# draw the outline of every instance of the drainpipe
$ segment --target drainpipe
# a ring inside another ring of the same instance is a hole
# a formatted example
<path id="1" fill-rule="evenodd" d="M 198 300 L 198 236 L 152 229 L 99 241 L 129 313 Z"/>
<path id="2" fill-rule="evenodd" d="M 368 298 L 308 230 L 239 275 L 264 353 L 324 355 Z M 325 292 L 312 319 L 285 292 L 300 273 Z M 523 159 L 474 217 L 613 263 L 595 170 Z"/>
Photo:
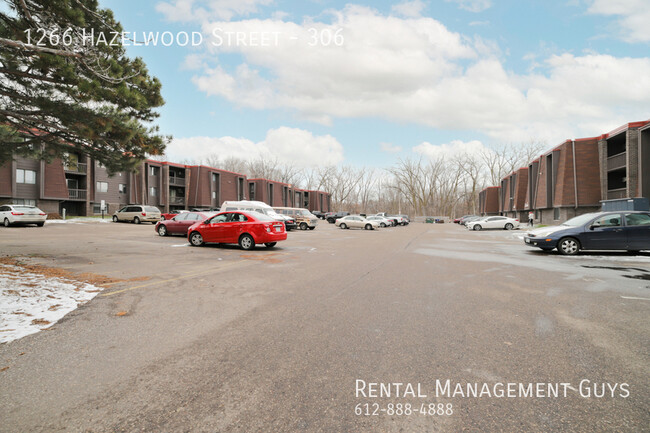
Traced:
<path id="1" fill-rule="evenodd" d="M 574 187 L 575 209 L 578 209 L 578 193 L 577 182 L 576 161 L 575 144 L 575 140 L 572 140 L 572 145 L 573 163 L 573 167 Z"/>

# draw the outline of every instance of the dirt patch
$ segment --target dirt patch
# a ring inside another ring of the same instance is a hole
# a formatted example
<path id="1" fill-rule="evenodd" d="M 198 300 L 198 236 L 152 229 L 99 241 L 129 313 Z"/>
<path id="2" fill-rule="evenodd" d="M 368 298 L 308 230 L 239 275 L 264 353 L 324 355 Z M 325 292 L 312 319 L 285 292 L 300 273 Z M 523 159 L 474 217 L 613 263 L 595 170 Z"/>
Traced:
<path id="1" fill-rule="evenodd" d="M 258 261 L 262 261 L 268 263 L 275 264 L 280 263 L 283 261 L 273 256 L 273 254 L 263 255 L 245 254 L 241 254 L 240 257 L 245 259 Z"/>
<path id="2" fill-rule="evenodd" d="M 42 275 L 48 277 L 61 278 L 90 284 L 95 286 L 102 287 L 124 282 L 144 281 L 151 278 L 146 276 L 127 279 L 117 279 L 93 273 L 88 273 L 76 274 L 68 270 L 60 268 L 54 268 L 36 264 L 27 263 L 19 258 L 11 257 L 0 257 L 0 264 L 18 266 L 26 271 Z"/>

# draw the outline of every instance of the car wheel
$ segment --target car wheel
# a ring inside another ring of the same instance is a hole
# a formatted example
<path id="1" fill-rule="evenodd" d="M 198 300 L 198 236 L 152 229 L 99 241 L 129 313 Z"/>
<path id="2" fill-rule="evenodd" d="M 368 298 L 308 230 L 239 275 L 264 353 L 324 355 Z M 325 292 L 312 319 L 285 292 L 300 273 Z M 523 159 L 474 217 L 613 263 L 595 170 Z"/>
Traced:
<path id="1" fill-rule="evenodd" d="M 313 230 L 317 227 L 309 227 L 310 230 Z"/>
<path id="2" fill-rule="evenodd" d="M 341 229 L 346 229 L 347 227 L 348 226 L 344 223 L 341 223 L 340 226 Z"/>
<path id="3" fill-rule="evenodd" d="M 118 222 L 118 218 L 115 214 L 112 218 L 113 223 L 114 222 Z"/>
<path id="4" fill-rule="evenodd" d="M 308 229 L 308 227 L 307 223 L 303 222 L 300 225 L 300 229 L 303 230 L 303 231 Z"/>
<path id="5" fill-rule="evenodd" d="M 5 218 L 3 223 L 4 225 L 4 227 L 9 227 L 11 225 L 9 220 L 7 219 L 9 218 Z"/>
<path id="6" fill-rule="evenodd" d="M 381 222 L 383 223 L 380 223 L 380 227 L 384 228 L 385 227 L 386 227 L 385 223 Z"/>
<path id="7" fill-rule="evenodd" d="M 557 249 L 561 254 L 566 255 L 574 255 L 578 253 L 580 249 L 580 245 L 578 240 L 574 238 L 568 237 L 569 238 L 564 238 L 559 241 Z"/>
<path id="8" fill-rule="evenodd" d="M 254 248 L 255 244 L 255 242 L 252 236 L 248 234 L 243 234 L 239 239 L 239 246 L 244 250 L 250 250 Z"/>
<path id="9" fill-rule="evenodd" d="M 44 222 L 39 223 L 35 224 L 39 227 L 43 227 L 44 226 Z"/>
<path id="10" fill-rule="evenodd" d="M 204 245 L 204 243 L 202 235 L 198 232 L 193 232 L 190 236 L 190 244 L 193 246 L 200 246 Z"/>
<path id="11" fill-rule="evenodd" d="M 139 218 L 140 217 L 134 217 L 133 222 L 136 224 L 140 224 L 141 222 Z"/>
<path id="12" fill-rule="evenodd" d="M 473 226 L 473 230 L 478 231 L 482 230 L 482 226 L 478 224 L 477 224 Z"/>
<path id="13" fill-rule="evenodd" d="M 507 223 L 504 228 L 506 229 L 504 230 L 512 230 L 514 228 L 513 224 L 509 223 Z"/>
<path id="14" fill-rule="evenodd" d="M 166 226 L 161 224 L 158 228 L 158 232 L 159 236 L 167 236 L 168 232 Z"/>
<path id="15" fill-rule="evenodd" d="M 278 243 L 276 242 L 268 242 L 270 243 L 265 243 L 265 246 L 268 248 L 272 248 Z"/>
<path id="16" fill-rule="evenodd" d="M 364 228 L 367 230 L 372 230 L 373 228 L 371 224 L 366 224 Z"/>

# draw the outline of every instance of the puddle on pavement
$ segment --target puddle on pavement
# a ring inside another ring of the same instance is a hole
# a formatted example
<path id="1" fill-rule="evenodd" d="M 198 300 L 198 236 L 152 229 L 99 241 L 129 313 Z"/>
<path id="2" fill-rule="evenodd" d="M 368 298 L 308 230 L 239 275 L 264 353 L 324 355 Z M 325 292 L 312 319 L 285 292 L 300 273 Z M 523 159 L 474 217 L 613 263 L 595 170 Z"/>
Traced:
<path id="1" fill-rule="evenodd" d="M 623 275 L 624 277 L 633 279 L 646 280 L 650 281 L 650 274 L 646 269 L 636 268 L 619 267 L 609 266 L 597 266 L 581 265 L 585 268 L 596 269 L 604 269 L 621 271 L 626 272 L 631 272 L 633 271 L 640 272 L 640 274 L 630 275 Z"/>

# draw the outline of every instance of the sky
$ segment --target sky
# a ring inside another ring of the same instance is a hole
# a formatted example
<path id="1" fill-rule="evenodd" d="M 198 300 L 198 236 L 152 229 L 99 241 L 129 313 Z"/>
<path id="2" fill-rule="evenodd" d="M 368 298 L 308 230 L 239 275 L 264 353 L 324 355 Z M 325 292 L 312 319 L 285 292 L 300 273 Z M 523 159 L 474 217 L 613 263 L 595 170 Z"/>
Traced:
<path id="1" fill-rule="evenodd" d="M 255 0 L 100 0 L 100 7 L 110 8 L 132 39 L 127 55 L 143 57 L 151 74 L 161 79 L 165 102 L 158 123 L 162 133 L 174 136 L 165 156 L 171 161 L 200 160 L 210 154 L 245 158 L 270 157 L 302 167 L 332 164 L 389 167 L 400 158 L 446 155 L 540 140 L 550 148 L 568 139 L 600 135 L 628 122 L 650 119 L 650 10 L 645 0 L 413 0 L 409 1 Z M 144 47 L 145 34 L 159 35 Z M 196 39 L 194 44 L 186 42 L 185 34 Z"/>

